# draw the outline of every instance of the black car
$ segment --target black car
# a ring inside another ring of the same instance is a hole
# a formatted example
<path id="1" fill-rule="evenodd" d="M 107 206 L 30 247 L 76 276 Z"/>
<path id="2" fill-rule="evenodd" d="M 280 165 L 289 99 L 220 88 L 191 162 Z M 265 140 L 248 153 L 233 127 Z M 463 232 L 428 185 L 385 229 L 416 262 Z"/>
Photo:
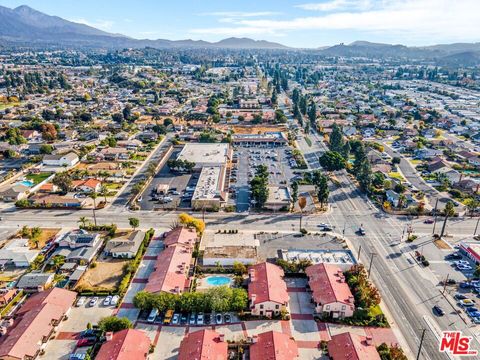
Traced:
<path id="1" fill-rule="evenodd" d="M 437 305 L 433 306 L 433 311 L 436 315 L 440 316 L 444 316 L 445 314 L 444 310 L 440 307 L 440 306 Z"/>
<path id="2" fill-rule="evenodd" d="M 454 298 L 457 300 L 462 300 L 467 299 L 467 296 L 464 295 L 460 293 L 458 293 L 454 295 Z"/>
<path id="3" fill-rule="evenodd" d="M 205 314 L 204 317 L 204 323 L 207 325 L 211 323 L 211 315 L 209 314 Z"/>
<path id="4" fill-rule="evenodd" d="M 444 258 L 447 260 L 461 260 L 463 258 L 462 255 L 461 255 L 457 253 L 453 253 L 448 255 Z"/>

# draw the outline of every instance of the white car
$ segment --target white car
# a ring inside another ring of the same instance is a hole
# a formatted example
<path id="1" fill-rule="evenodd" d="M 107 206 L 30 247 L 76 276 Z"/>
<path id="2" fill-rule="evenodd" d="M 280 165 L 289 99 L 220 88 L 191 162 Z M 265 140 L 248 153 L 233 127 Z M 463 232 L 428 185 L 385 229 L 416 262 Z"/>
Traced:
<path id="1" fill-rule="evenodd" d="M 172 325 L 178 325 L 180 321 L 180 314 L 176 313 L 175 313 L 172 319 Z"/>
<path id="2" fill-rule="evenodd" d="M 89 302 L 89 306 L 92 307 L 96 305 L 98 301 L 98 297 L 95 297 L 91 298 Z"/>
<path id="3" fill-rule="evenodd" d="M 117 305 L 118 301 L 119 301 L 119 297 L 118 295 L 114 295 L 111 300 L 110 303 L 112 305 Z"/>
<path id="4" fill-rule="evenodd" d="M 82 297 L 79 298 L 76 304 L 77 307 L 83 306 L 85 304 L 86 298 L 82 296 Z"/>
<path id="5" fill-rule="evenodd" d="M 108 296 L 104 299 L 103 304 L 105 306 L 109 306 L 111 304 L 112 296 L 108 295 L 110 296 Z"/>
<path id="6" fill-rule="evenodd" d="M 203 313 L 199 313 L 197 316 L 197 325 L 203 325 L 204 323 L 204 315 Z"/>

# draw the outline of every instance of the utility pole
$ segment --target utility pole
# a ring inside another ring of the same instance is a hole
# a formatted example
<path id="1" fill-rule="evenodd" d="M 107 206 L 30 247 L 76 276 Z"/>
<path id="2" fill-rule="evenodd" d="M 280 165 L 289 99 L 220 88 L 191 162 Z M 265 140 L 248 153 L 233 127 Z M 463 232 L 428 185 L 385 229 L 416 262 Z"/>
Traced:
<path id="1" fill-rule="evenodd" d="M 362 248 L 362 247 L 360 244 L 358 251 L 358 255 L 357 256 L 358 260 L 360 260 L 360 256 Z"/>
<path id="2" fill-rule="evenodd" d="M 371 253 L 371 256 L 369 265 L 368 274 L 368 278 L 370 278 L 371 271 L 373 263 L 373 259 L 376 254 L 377 253 Z"/>
<path id="3" fill-rule="evenodd" d="M 420 358 L 421 352 L 423 345 L 423 343 L 425 335 L 426 329 L 424 329 L 426 328 L 422 329 L 422 335 L 420 341 L 420 343 L 417 355 L 416 360 L 419 360 Z"/>
<path id="4" fill-rule="evenodd" d="M 449 278 L 449 274 L 447 274 L 444 284 L 443 290 L 443 294 L 445 294 L 446 288 Z"/>
<path id="5" fill-rule="evenodd" d="M 480 219 L 480 215 L 477 220 L 476 225 L 473 236 L 476 236 L 477 230 L 479 225 Z"/>
<path id="6" fill-rule="evenodd" d="M 437 197 L 434 211 L 434 224 L 433 228 L 432 235 L 435 234 L 435 230 L 437 218 L 437 209 L 438 203 L 438 199 Z"/>

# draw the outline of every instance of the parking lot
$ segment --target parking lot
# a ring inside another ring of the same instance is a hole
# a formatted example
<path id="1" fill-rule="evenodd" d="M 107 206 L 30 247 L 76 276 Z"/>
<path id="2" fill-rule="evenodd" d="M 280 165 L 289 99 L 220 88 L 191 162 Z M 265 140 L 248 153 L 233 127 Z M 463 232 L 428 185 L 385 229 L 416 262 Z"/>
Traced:
<path id="1" fill-rule="evenodd" d="M 93 325 L 98 323 L 101 318 L 109 316 L 113 314 L 115 307 L 111 305 L 107 306 L 103 305 L 104 297 L 99 297 L 97 302 L 94 306 L 90 306 L 89 303 L 90 298 L 86 298 L 85 304 L 72 307 L 68 315 L 68 319 L 64 320 L 58 327 L 56 338 L 48 342 L 45 350 L 45 354 L 39 357 L 43 359 L 68 359 L 70 353 L 74 351 L 78 338 L 78 333 L 86 329 L 89 323 Z"/>
<path id="2" fill-rule="evenodd" d="M 232 169 L 231 177 L 231 187 L 235 187 L 236 193 L 236 206 L 237 212 L 241 212 L 248 211 L 250 203 L 249 185 L 249 181 L 254 177 L 256 168 L 261 165 L 266 165 L 269 173 L 269 185 L 288 185 L 294 176 L 292 168 L 296 165 L 290 155 L 290 151 L 288 147 L 274 148 L 256 148 L 238 147 L 235 151 L 234 156 L 237 160 L 236 166 Z"/>
<path id="3" fill-rule="evenodd" d="M 141 210 L 169 209 L 182 208 L 189 208 L 190 204 L 191 196 L 198 180 L 198 174 L 182 174 L 172 172 L 166 163 L 155 176 L 142 194 L 139 203 Z M 163 184 L 168 185 L 169 188 L 168 193 L 163 196 L 156 194 L 157 187 Z M 170 159 L 176 159 L 181 150 L 182 149 L 175 149 L 171 154 Z"/>

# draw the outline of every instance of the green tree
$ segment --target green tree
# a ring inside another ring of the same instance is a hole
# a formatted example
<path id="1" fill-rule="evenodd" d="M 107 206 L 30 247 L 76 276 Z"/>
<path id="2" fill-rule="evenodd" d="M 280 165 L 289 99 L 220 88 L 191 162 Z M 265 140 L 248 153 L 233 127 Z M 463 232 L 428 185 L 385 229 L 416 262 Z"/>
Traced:
<path id="1" fill-rule="evenodd" d="M 256 203 L 256 207 L 262 208 L 267 200 L 269 192 L 268 187 L 268 169 L 265 165 L 261 165 L 257 167 L 256 174 L 250 182 L 251 191 L 252 193 L 252 197 Z"/>
<path id="2" fill-rule="evenodd" d="M 64 171 L 65 172 L 60 172 L 55 174 L 54 178 L 52 179 L 52 183 L 60 188 L 63 193 L 66 193 L 71 190 L 72 184 L 72 178 L 70 174 L 68 172 Z"/>
<path id="3" fill-rule="evenodd" d="M 346 164 L 345 160 L 341 154 L 337 152 L 333 151 L 327 151 L 319 158 L 320 164 L 325 170 L 330 171 L 335 171 L 340 170 L 345 168 Z"/>
<path id="4" fill-rule="evenodd" d="M 125 317 L 108 316 L 103 318 L 98 322 L 98 324 L 99 328 L 105 332 L 116 332 L 121 330 L 133 328 L 133 324 L 132 323 L 129 319 Z"/>
<path id="5" fill-rule="evenodd" d="M 313 129 L 316 129 L 316 116 L 317 108 L 315 102 L 312 101 L 308 109 L 308 117 L 311 125 Z"/>
<path id="6" fill-rule="evenodd" d="M 343 153 L 344 151 L 344 142 L 342 130 L 335 122 L 332 127 L 332 132 L 330 136 L 329 147 L 331 151 L 334 151 L 339 153 Z"/>
<path id="7" fill-rule="evenodd" d="M 134 217 L 130 217 L 129 220 L 129 224 L 133 229 L 134 230 L 139 227 L 140 223 L 139 219 Z"/>
<path id="8" fill-rule="evenodd" d="M 299 188 L 298 183 L 297 181 L 293 181 L 291 185 L 292 195 L 291 193 L 292 204 L 295 204 L 297 202 L 298 198 L 298 190 Z"/>
<path id="9" fill-rule="evenodd" d="M 248 294 L 245 289 L 241 288 L 234 288 L 231 295 L 230 302 L 230 310 L 235 311 L 241 311 L 247 308 L 248 302 Z"/>
<path id="10" fill-rule="evenodd" d="M 247 269 L 245 265 L 243 263 L 235 261 L 233 264 L 233 270 L 234 274 L 239 275 L 243 275 L 247 273 Z"/>
<path id="11" fill-rule="evenodd" d="M 86 227 L 86 225 L 88 221 L 88 219 L 86 217 L 82 216 L 78 221 L 80 224 L 81 222 L 82 227 Z"/>
<path id="12" fill-rule="evenodd" d="M 315 184 L 318 200 L 320 203 L 322 208 L 323 208 L 325 203 L 328 203 L 329 192 L 328 183 L 328 178 L 324 175 L 322 174 L 319 179 L 317 184 Z"/>
<path id="13" fill-rule="evenodd" d="M 441 231 L 440 237 L 443 237 L 445 231 L 448 218 L 454 216 L 455 212 L 455 209 L 454 204 L 452 201 L 448 201 L 446 205 L 445 206 L 443 213 L 444 217 L 444 222 Z"/>

